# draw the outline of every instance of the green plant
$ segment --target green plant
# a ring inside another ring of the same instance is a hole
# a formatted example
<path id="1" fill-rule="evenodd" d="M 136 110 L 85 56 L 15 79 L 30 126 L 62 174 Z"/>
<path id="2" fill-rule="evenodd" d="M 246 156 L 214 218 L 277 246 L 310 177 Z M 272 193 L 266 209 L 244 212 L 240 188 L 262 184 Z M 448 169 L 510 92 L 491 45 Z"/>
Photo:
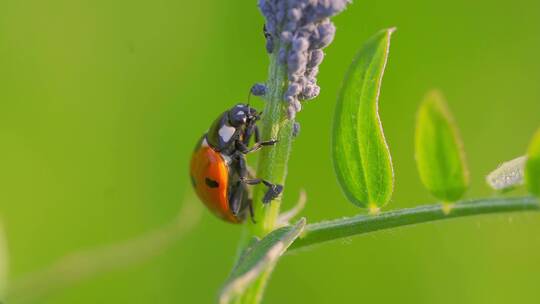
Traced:
<path id="1" fill-rule="evenodd" d="M 426 188 L 441 202 L 414 208 L 380 212 L 392 196 L 394 181 L 390 150 L 386 142 L 378 110 L 379 95 L 389 53 L 392 28 L 378 33 L 362 47 L 346 75 L 337 103 L 334 121 L 332 152 L 337 179 L 348 201 L 364 209 L 356 216 L 311 224 L 304 217 L 293 224 L 288 223 L 300 210 L 305 198 L 290 212 L 280 214 L 280 200 L 266 206 L 256 203 L 257 224 L 246 223 L 244 235 L 239 243 L 239 253 L 235 264 L 220 294 L 220 301 L 224 303 L 257 303 L 261 301 L 272 271 L 283 254 L 313 245 L 338 239 L 402 226 L 467 216 L 505 212 L 540 210 L 540 203 L 535 196 L 488 198 L 461 200 L 469 184 L 468 170 L 462 143 L 455 123 L 441 93 L 434 91 L 428 94 L 419 109 L 415 136 L 416 160 L 420 177 Z M 295 9 L 290 18 L 311 18 L 303 39 L 293 40 L 302 27 L 285 28 L 287 23 L 270 20 L 277 11 L 290 9 L 284 4 L 297 5 L 306 1 L 260 0 L 271 37 L 267 42 L 267 50 L 271 51 L 268 78 L 266 82 L 266 105 L 262 122 L 262 138 L 279 138 L 279 144 L 274 148 L 261 150 L 257 171 L 260 176 L 285 185 L 289 155 L 294 141 L 295 117 L 301 106 L 300 101 L 315 98 L 319 91 L 315 78 L 323 54 L 321 49 L 331 41 L 335 30 L 328 18 L 342 11 L 348 1 L 323 1 L 328 5 L 309 10 Z M 91 251 L 70 255 L 48 268 L 29 275 L 9 285 L 10 303 L 38 298 L 51 290 L 59 289 L 96 273 L 132 264 L 150 257 L 159 249 L 163 249 L 184 234 L 196 221 L 199 208 L 181 212 L 179 218 L 170 225 L 136 239 Z M 540 186 L 540 130 L 532 141 L 526 155 L 506 163 L 487 176 L 488 183 L 496 190 L 508 190 L 526 183 L 530 193 L 538 197 Z M 6 270 L 7 258 L 0 233 L 0 270 Z M 264 190 L 258 186 L 254 193 L 254 202 L 260 202 Z M 0 292 L 4 292 L 6 273 L 0 274 Z M 304 40 L 316 34 L 316 40 Z"/>
<path id="2" fill-rule="evenodd" d="M 489 198 L 456 202 L 462 198 L 469 184 L 469 176 L 462 143 L 451 113 L 440 92 L 434 91 L 427 95 L 418 112 L 415 140 L 417 166 L 422 181 L 426 187 L 442 203 L 380 213 L 380 208 L 390 201 L 394 180 L 390 152 L 385 140 L 382 126 L 378 113 L 378 99 L 389 52 L 391 35 L 394 29 L 388 29 L 377 34 L 362 47 L 348 71 L 338 98 L 334 123 L 332 150 L 336 175 L 346 197 L 354 204 L 368 209 L 370 214 L 305 225 L 306 220 L 302 219 L 296 224 L 280 228 L 279 214 L 280 202 L 275 202 L 257 212 L 263 215 L 258 224 L 248 224 L 252 237 L 251 242 L 240 241 L 242 252 L 220 297 L 221 303 L 259 303 L 272 270 L 281 255 L 286 251 L 354 235 L 406 225 L 473 215 L 513 211 L 540 210 L 539 200 L 533 197 Z M 262 177 L 284 184 L 287 171 L 288 155 L 291 149 L 294 117 L 291 113 L 291 105 L 297 100 L 287 100 L 287 88 L 297 80 L 291 78 L 288 62 L 280 59 L 281 50 L 294 49 L 293 42 L 283 39 L 275 39 L 269 42 L 271 50 L 265 113 L 262 125 L 263 133 L 268 138 L 280 138 L 277 146 L 261 154 L 257 171 Z M 282 1 L 262 0 L 260 5 L 268 23 L 272 24 L 270 34 L 279 37 L 288 31 L 287 19 L 276 22 L 280 10 L 278 6 Z M 538 163 L 538 135 L 530 146 L 526 174 L 530 191 L 537 194 L 540 181 Z M 324 18 L 327 18 L 343 9 L 347 1 L 333 1 L 338 9 Z M 262 193 L 260 188 L 255 193 L 255 202 L 260 201 Z M 306 9 L 301 15 L 317 10 Z"/>

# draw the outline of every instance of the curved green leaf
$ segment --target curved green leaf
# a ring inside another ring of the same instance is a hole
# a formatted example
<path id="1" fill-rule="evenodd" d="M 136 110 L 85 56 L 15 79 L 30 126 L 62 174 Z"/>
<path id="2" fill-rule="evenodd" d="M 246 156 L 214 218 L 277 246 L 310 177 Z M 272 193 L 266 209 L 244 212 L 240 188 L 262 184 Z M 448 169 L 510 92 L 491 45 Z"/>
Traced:
<path id="1" fill-rule="evenodd" d="M 390 153 L 384 135 L 378 112 L 378 100 L 384 72 L 388 57 L 391 35 L 395 29 L 388 29 L 380 32 L 370 39 L 362 48 L 351 65 L 345 79 L 337 101 L 333 130 L 333 140 L 332 147 L 334 168 L 340 185 L 348 199 L 355 204 L 362 207 L 368 207 L 372 212 L 377 211 L 390 200 L 393 189 L 393 171 Z"/>
<path id="2" fill-rule="evenodd" d="M 525 156 L 521 156 L 501 164 L 486 177 L 486 181 L 491 188 L 495 190 L 506 192 L 511 190 L 523 184 L 524 176 L 524 168 L 527 157 Z"/>
<path id="3" fill-rule="evenodd" d="M 529 192 L 539 197 L 540 197 L 540 128 L 533 137 L 533 138 L 529 146 L 527 154 L 527 161 L 525 167 L 525 178 L 527 186 Z"/>
<path id="4" fill-rule="evenodd" d="M 427 94 L 418 112 L 416 125 L 415 140 L 415 153 L 417 166 L 421 180 L 426 187 L 434 196 L 443 201 L 448 202 L 456 201 L 462 197 L 467 188 L 469 183 L 469 179 L 467 167 L 460 137 L 452 116 L 441 93 L 437 91 L 433 91 Z"/>
<path id="5" fill-rule="evenodd" d="M 288 226 L 277 229 L 271 232 L 265 237 L 259 241 L 252 241 L 241 255 L 220 295 L 220 303 L 231 303 L 234 299 L 243 302 L 242 297 L 260 297 L 264 286 L 256 286 L 262 284 L 261 277 L 267 276 L 273 269 L 280 257 L 302 232 L 306 224 L 305 218 L 301 218 L 294 226 Z M 248 294 L 244 294 L 244 291 L 255 286 L 253 290 L 259 294 L 254 295 Z"/>

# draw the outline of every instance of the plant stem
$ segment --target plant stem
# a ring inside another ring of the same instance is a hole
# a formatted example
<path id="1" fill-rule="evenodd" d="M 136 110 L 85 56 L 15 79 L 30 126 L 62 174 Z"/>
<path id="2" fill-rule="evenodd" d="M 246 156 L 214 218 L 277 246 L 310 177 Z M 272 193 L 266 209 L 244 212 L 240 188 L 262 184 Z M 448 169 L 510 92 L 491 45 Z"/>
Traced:
<path id="1" fill-rule="evenodd" d="M 292 133 L 294 120 L 288 119 L 286 112 L 286 108 L 283 98 L 287 83 L 287 68 L 285 64 L 279 64 L 278 53 L 280 46 L 277 42 L 270 57 L 270 62 L 268 74 L 266 100 L 262 119 L 259 125 L 261 129 L 261 136 L 262 140 L 277 139 L 278 141 L 274 146 L 261 149 L 257 169 L 257 177 L 277 184 L 284 185 L 287 173 L 287 167 L 292 141 Z M 275 229 L 280 209 L 281 199 L 279 198 L 266 205 L 261 204 L 266 188 L 261 185 L 254 188 L 253 203 L 256 223 L 247 225 L 251 235 L 261 238 Z M 260 303 L 264 289 L 270 276 L 271 269 L 261 274 L 255 283 L 246 289 L 243 295 L 238 298 L 236 303 Z M 239 248 L 244 248 L 246 244 L 245 239 L 240 241 Z"/>
<path id="2" fill-rule="evenodd" d="M 266 84 L 267 88 L 266 103 L 260 125 L 262 140 L 277 139 L 278 143 L 272 147 L 261 149 L 257 169 L 257 176 L 276 184 L 284 185 L 287 173 L 287 167 L 292 140 L 292 129 L 294 121 L 288 118 L 286 112 L 286 108 L 283 98 L 287 83 L 287 69 L 285 64 L 279 64 L 278 56 L 279 44 L 277 42 L 274 51 L 270 56 L 269 76 Z M 276 199 L 266 206 L 261 204 L 266 188 L 262 186 L 257 186 L 254 192 L 253 201 L 257 224 L 251 226 L 251 230 L 254 235 L 261 237 L 274 230 L 277 218 L 279 214 L 281 199 Z"/>
<path id="3" fill-rule="evenodd" d="M 291 246 L 289 251 L 320 243 L 361 234 L 404 226 L 429 222 L 448 219 L 475 215 L 521 211 L 540 210 L 540 203 L 538 199 L 533 197 L 516 197 L 514 198 L 490 198 L 459 202 L 452 205 L 450 210 L 443 210 L 444 206 L 440 204 L 427 205 L 418 207 L 385 212 L 379 214 L 375 216 L 369 215 L 362 215 L 325 222 L 311 224 L 306 226 L 303 236 L 295 241 Z"/>

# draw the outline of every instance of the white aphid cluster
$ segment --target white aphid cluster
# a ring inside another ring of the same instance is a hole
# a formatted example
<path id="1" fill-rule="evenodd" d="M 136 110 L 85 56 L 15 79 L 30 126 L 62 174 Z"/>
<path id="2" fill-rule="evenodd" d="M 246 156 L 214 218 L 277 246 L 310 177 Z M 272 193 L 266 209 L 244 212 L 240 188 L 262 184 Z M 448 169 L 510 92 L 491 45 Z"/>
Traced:
<path id="1" fill-rule="evenodd" d="M 319 71 L 319 66 L 324 57 L 323 49 L 331 43 L 335 34 L 335 27 L 329 18 L 343 11 L 350 0 L 259 0 L 259 7 L 266 20 L 265 29 L 267 33 L 266 38 L 266 47 L 268 52 L 278 52 L 279 63 L 287 65 L 288 79 L 288 87 L 283 98 L 288 104 L 288 116 L 292 119 L 301 108 L 301 101 L 311 100 L 319 95 L 320 91 L 316 78 Z"/>
<path id="2" fill-rule="evenodd" d="M 503 163 L 496 169 L 489 174 L 486 178 L 487 183 L 494 189 L 502 191 L 503 190 L 518 186 L 524 183 L 524 178 L 525 164 L 527 160 L 527 156 L 522 156 Z"/>

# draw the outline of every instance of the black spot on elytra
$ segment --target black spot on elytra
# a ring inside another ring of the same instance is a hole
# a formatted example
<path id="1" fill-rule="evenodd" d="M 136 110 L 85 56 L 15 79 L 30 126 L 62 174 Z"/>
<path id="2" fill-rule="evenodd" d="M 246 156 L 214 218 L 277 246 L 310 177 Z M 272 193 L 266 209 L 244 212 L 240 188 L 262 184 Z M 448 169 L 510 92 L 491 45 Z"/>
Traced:
<path id="1" fill-rule="evenodd" d="M 207 186 L 211 188 L 215 188 L 219 187 L 219 183 L 217 181 L 207 178 L 205 178 L 205 182 Z"/>

